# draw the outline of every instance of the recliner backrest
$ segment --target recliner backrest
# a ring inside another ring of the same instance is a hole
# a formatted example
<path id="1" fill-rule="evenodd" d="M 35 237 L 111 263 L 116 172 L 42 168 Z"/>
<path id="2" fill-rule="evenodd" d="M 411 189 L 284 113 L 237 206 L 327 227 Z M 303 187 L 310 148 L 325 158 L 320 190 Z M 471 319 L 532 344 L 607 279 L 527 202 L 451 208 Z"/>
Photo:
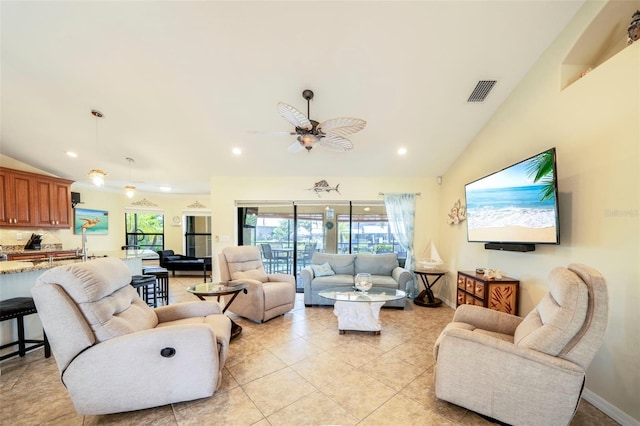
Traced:
<path id="1" fill-rule="evenodd" d="M 557 357 L 565 347 L 583 327 L 587 312 L 589 298 L 587 286 L 581 278 L 573 272 L 565 268 L 558 267 L 553 269 L 549 275 L 549 292 L 539 303 L 523 320 L 517 328 L 514 334 L 514 344 L 520 346 L 536 350 Z"/>
<path id="2" fill-rule="evenodd" d="M 585 369 L 588 367 L 603 341 L 608 322 L 608 293 L 606 281 L 602 275 L 596 270 L 586 265 L 573 263 L 567 268 L 577 274 L 583 281 L 586 285 L 589 293 L 589 301 L 585 320 L 583 326 L 561 352 L 559 356 L 580 365 Z"/>
<path id="3" fill-rule="evenodd" d="M 223 249 L 219 256 L 219 262 L 220 276 L 222 281 L 227 281 L 243 279 L 251 279 L 263 282 L 267 282 L 268 278 L 263 265 L 260 254 L 260 249 L 256 246 L 238 246 L 236 247 L 228 247 Z"/>
<path id="4" fill-rule="evenodd" d="M 78 309 L 95 336 L 95 340 L 99 342 L 123 335 L 146 329 L 154 328 L 158 324 L 157 314 L 139 296 L 131 284 L 131 274 L 128 267 L 121 259 L 106 257 L 80 263 L 75 263 L 54 268 L 47 271 L 40 276 L 37 281 L 37 286 L 54 285 L 61 287 Z M 67 315 L 63 311 L 59 315 Z"/>

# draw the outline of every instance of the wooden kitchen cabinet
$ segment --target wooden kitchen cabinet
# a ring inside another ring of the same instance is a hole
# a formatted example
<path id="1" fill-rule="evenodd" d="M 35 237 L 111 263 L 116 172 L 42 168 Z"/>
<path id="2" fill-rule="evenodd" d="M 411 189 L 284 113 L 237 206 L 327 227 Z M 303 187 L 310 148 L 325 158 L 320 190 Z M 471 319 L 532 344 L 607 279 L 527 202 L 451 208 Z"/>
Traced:
<path id="1" fill-rule="evenodd" d="M 36 178 L 37 213 L 35 216 L 36 226 L 54 228 L 69 228 L 71 224 L 71 216 L 72 210 L 70 188 L 72 181 L 43 177 Z"/>
<path id="2" fill-rule="evenodd" d="M 71 189 L 72 181 L 4 168 L 0 167 L 0 226 L 4 227 L 25 228 L 35 227 L 42 228 L 69 228 L 72 222 Z"/>
<path id="3" fill-rule="evenodd" d="M 495 278 L 485 278 L 483 274 L 477 274 L 472 271 L 458 271 L 457 286 L 457 306 L 464 304 L 471 304 L 507 313 L 518 316 L 519 292 L 519 281 L 509 277 Z"/>
<path id="4" fill-rule="evenodd" d="M 21 227 L 30 227 L 35 226 L 35 184 L 33 175 L 14 171 L 10 169 L 0 168 L 0 226 Z"/>

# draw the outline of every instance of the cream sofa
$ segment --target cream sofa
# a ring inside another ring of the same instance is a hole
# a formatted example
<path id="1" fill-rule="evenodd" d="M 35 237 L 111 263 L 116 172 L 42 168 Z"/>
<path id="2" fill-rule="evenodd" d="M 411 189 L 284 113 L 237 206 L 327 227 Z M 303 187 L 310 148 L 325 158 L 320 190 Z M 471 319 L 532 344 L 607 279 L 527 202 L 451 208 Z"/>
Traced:
<path id="1" fill-rule="evenodd" d="M 47 335 L 63 382 L 78 413 L 82 415 L 95 415 L 137 410 L 211 396 L 220 385 L 230 340 L 231 322 L 218 303 L 199 301 L 174 304 L 153 309 L 142 300 L 131 285 L 131 273 L 123 260 L 106 257 L 50 269 L 40 276 L 31 291 L 41 320 Z"/>
<path id="2" fill-rule="evenodd" d="M 386 254 L 339 254 L 313 253 L 310 266 L 301 269 L 300 275 L 304 288 L 304 301 L 306 306 L 317 305 L 333 305 L 334 301 L 319 296 L 319 292 L 328 288 L 343 287 L 347 289 L 353 287 L 355 276 L 359 273 L 370 273 L 372 277 L 373 287 L 381 287 L 406 291 L 407 284 L 413 280 L 413 273 L 399 266 L 396 253 Z M 316 271 L 318 265 L 329 264 L 333 275 L 318 276 L 314 271 L 314 264 Z M 384 306 L 404 309 L 405 298 L 388 302 Z"/>

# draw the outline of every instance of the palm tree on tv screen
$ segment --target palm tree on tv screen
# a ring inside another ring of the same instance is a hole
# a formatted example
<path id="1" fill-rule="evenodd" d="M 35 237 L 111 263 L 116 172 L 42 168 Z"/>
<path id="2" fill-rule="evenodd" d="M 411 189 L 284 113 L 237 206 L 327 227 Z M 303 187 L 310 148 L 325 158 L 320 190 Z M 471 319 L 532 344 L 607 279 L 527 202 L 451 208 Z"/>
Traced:
<path id="1" fill-rule="evenodd" d="M 541 182 L 544 186 L 541 192 L 541 201 L 553 199 L 555 195 L 555 189 L 553 171 L 554 161 L 553 150 L 548 150 L 531 159 L 528 165 L 527 170 L 530 177 L 533 176 L 535 182 Z"/>

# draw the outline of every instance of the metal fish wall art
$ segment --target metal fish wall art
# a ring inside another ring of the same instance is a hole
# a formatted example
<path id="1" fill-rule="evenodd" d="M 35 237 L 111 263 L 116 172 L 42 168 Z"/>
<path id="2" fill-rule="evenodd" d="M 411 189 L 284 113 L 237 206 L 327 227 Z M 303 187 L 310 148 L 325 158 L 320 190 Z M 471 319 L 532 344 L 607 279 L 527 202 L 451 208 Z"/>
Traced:
<path id="1" fill-rule="evenodd" d="M 323 192 L 327 192 L 335 191 L 339 194 L 340 194 L 339 189 L 339 185 L 341 184 L 337 184 L 335 187 L 331 187 L 326 180 L 323 180 L 316 182 L 312 188 L 309 188 L 310 191 L 314 191 L 320 198 L 321 193 Z"/>

